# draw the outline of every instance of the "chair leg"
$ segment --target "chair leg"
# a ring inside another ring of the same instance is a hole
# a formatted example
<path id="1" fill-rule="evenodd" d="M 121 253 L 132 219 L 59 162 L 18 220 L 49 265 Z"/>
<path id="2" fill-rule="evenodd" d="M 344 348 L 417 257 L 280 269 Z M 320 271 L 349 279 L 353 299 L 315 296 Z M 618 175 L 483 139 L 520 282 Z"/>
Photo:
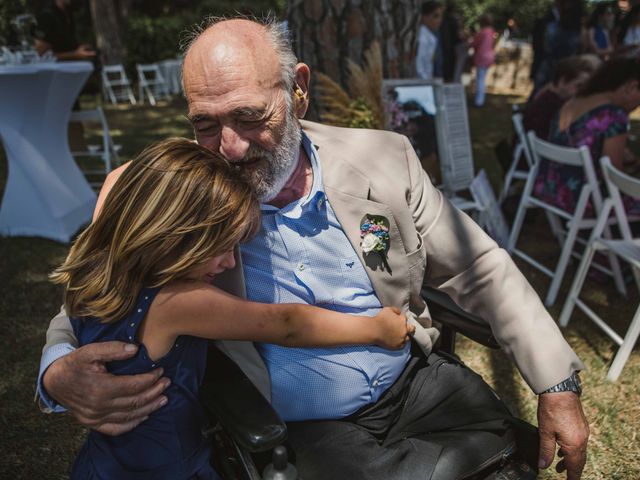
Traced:
<path id="1" fill-rule="evenodd" d="M 613 252 L 609 252 L 608 255 L 609 263 L 610 263 L 616 289 L 622 296 L 627 297 L 627 292 L 622 273 L 619 259 Z M 603 234 L 605 238 L 609 239 L 613 238 L 610 227 L 605 227 Z"/>
<path id="2" fill-rule="evenodd" d="M 619 259 L 614 253 L 609 253 L 609 259 L 614 279 L 614 283 L 616 287 L 616 289 L 623 297 L 627 297 L 627 291 L 622 272 Z"/>
<path id="3" fill-rule="evenodd" d="M 564 304 L 559 320 L 560 326 L 565 327 L 568 325 L 571 315 L 575 306 L 575 303 L 583 286 L 585 280 L 595 252 L 595 250 L 591 244 L 589 244 L 584 253 L 572 285 L 568 296 Z"/>
<path id="4" fill-rule="evenodd" d="M 615 382 L 618 378 L 622 370 L 632 351 L 640 333 L 640 306 L 636 311 L 636 312 L 629 328 L 626 334 L 623 342 L 616 355 L 607 375 L 607 379 L 612 382 Z"/>
<path id="5" fill-rule="evenodd" d="M 548 211 L 545 211 L 552 233 L 559 243 L 561 247 L 564 242 L 564 233 L 562 223 L 557 216 L 552 213 Z"/>
<path id="6" fill-rule="evenodd" d="M 512 227 L 508 242 L 507 249 L 510 253 L 515 249 L 523 223 L 527 210 L 528 192 L 524 191 L 522 196 L 520 202 Z"/>
<path id="7" fill-rule="evenodd" d="M 554 304 L 573 250 L 578 232 L 577 222 L 574 221 L 568 231 L 565 240 L 557 266 L 554 272 L 554 275 L 545 300 L 545 304 L 548 308 Z"/>
<path id="8" fill-rule="evenodd" d="M 511 254 L 516 246 L 528 206 L 529 199 L 533 190 L 538 169 L 534 166 L 529 172 L 525 186 L 522 194 L 517 212 L 513 224 L 507 247 L 507 251 Z"/>
<path id="9" fill-rule="evenodd" d="M 505 176 L 504 185 L 501 192 L 498 202 L 500 205 L 504 201 L 508 194 L 509 189 L 511 184 L 513 180 L 513 176 L 516 170 L 519 160 L 524 148 L 519 142 L 514 151 L 513 159 L 511 164 Z"/>
<path id="10" fill-rule="evenodd" d="M 631 264 L 632 272 L 634 277 L 635 283 L 638 289 L 639 291 L 640 289 L 640 271 L 639 269 L 632 265 Z"/>

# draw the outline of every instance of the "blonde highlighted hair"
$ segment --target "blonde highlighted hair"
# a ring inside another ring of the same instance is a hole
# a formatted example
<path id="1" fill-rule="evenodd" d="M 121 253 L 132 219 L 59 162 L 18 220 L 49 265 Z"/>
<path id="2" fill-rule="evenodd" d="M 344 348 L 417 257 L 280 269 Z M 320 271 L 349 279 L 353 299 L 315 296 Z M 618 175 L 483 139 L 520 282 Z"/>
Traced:
<path id="1" fill-rule="evenodd" d="M 109 193 L 99 216 L 75 241 L 66 260 L 50 277 L 53 282 L 65 285 L 65 308 L 69 316 L 94 316 L 107 323 L 119 320 L 129 313 L 143 287 L 160 287 L 172 281 L 183 279 L 213 257 L 230 250 L 238 243 L 248 240 L 260 228 L 260 213 L 258 201 L 250 186 L 239 178 L 223 158 L 187 139 L 174 138 L 151 145 L 141 153 L 121 175 Z"/>

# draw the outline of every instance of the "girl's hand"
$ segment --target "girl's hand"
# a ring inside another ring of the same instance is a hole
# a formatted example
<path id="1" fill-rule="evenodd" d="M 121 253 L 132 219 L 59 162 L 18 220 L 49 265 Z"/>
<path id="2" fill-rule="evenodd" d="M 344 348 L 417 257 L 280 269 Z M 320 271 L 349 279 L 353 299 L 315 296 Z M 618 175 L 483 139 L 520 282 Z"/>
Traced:
<path id="1" fill-rule="evenodd" d="M 383 348 L 394 349 L 399 349 L 403 347 L 405 343 L 415 331 L 415 327 L 407 324 L 406 317 L 397 307 L 384 307 L 374 318 L 377 331 L 376 338 L 379 338 L 375 343 Z"/>

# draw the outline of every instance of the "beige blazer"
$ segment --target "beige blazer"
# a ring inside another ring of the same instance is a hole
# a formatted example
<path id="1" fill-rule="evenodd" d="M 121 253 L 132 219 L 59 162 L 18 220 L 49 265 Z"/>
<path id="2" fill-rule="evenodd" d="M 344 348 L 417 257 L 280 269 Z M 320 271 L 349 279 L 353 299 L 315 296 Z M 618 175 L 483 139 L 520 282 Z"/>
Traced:
<path id="1" fill-rule="evenodd" d="M 303 128 L 318 150 L 327 198 L 347 236 L 363 263 L 381 303 L 411 309 L 425 327 L 432 327 L 429 311 L 420 294 L 423 281 L 446 292 L 464 309 L 486 320 L 505 352 L 511 357 L 534 392 L 539 393 L 567 378 L 575 370 L 582 370 L 584 366 L 569 346 L 536 294 L 505 251 L 499 248 L 469 217 L 452 206 L 433 185 L 423 169 L 406 137 L 389 132 L 331 127 L 303 121 Z M 243 370 L 266 397 L 270 398 L 269 377 L 264 363 L 251 342 L 221 341 L 219 345 Z M 385 216 L 389 221 L 390 242 L 386 265 L 382 265 L 377 255 L 364 255 L 360 246 L 360 222 L 365 214 Z M 61 312 L 50 324 L 45 348 L 61 342 L 76 343 L 68 318 Z M 236 268 L 219 276 L 216 284 L 231 293 L 244 297 L 245 289 L 241 261 Z"/>

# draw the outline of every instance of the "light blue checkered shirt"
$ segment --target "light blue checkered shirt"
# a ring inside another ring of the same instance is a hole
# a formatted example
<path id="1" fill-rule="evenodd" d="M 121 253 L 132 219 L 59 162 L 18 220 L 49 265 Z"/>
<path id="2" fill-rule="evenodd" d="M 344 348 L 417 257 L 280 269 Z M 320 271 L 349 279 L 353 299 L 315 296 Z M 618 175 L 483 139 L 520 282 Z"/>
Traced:
<path id="1" fill-rule="evenodd" d="M 252 241 L 242 246 L 242 256 L 247 294 L 250 300 L 266 303 L 305 303 L 340 312 L 373 316 L 380 310 L 381 306 L 362 264 L 339 223 L 323 191 L 322 174 L 317 152 L 308 137 L 303 136 L 303 145 L 311 161 L 314 179 L 309 195 L 280 209 L 267 205 L 262 205 L 262 230 Z M 269 372 L 272 388 L 272 404 L 285 421 L 341 418 L 378 399 L 399 376 L 409 359 L 409 345 L 398 351 L 391 351 L 375 346 L 357 346 L 326 348 L 287 348 L 269 344 L 256 344 Z"/>

